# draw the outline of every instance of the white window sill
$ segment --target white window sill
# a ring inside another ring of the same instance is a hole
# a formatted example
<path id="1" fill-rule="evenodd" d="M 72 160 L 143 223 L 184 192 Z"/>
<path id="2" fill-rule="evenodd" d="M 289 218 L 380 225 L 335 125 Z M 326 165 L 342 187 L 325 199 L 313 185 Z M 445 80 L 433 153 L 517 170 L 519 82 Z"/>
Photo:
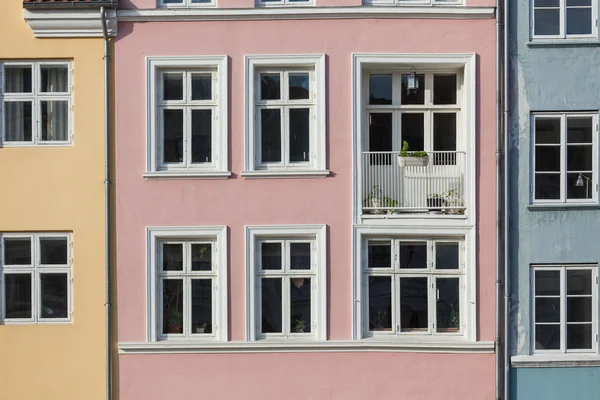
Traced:
<path id="1" fill-rule="evenodd" d="M 588 38 L 534 38 L 527 42 L 527 47 L 555 47 L 559 46 L 572 47 L 595 47 L 600 46 L 600 42 L 597 37 L 590 37 Z"/>
<path id="2" fill-rule="evenodd" d="M 511 356 L 511 365 L 515 368 L 539 368 L 568 367 L 600 366 L 600 356 L 596 353 L 572 353 L 568 354 L 546 354 L 524 355 Z"/>
<path id="3" fill-rule="evenodd" d="M 253 171 L 244 171 L 240 174 L 246 178 L 322 178 L 326 177 L 330 174 L 330 170 L 261 170 L 255 170 Z"/>
<path id="4" fill-rule="evenodd" d="M 473 342 L 459 341 L 438 341 L 420 342 L 380 340 L 368 340 L 346 341 L 263 341 L 247 342 L 243 341 L 229 342 L 216 342 L 166 341 L 150 343 L 146 342 L 134 342 L 118 343 L 119 354 L 145 354 L 168 353 L 252 353 L 275 352 L 416 352 L 439 353 L 483 353 L 492 354 L 494 350 L 494 343 L 490 341 Z"/>
<path id="5" fill-rule="evenodd" d="M 26 142 L 3 142 L 0 147 L 7 148 L 39 148 L 62 147 L 74 147 L 73 143 L 67 142 L 44 142 L 40 143 L 40 142 L 36 143 Z"/>
<path id="6" fill-rule="evenodd" d="M 547 210 L 554 210 L 577 209 L 596 209 L 600 208 L 599 202 L 575 203 L 568 203 L 562 202 L 560 203 L 536 203 L 530 204 L 527 208 L 532 211 Z"/>
<path id="7" fill-rule="evenodd" d="M 143 175 L 144 178 L 151 179 L 227 179 L 231 176 L 231 172 L 227 171 L 155 171 L 153 172 L 145 172 Z"/>

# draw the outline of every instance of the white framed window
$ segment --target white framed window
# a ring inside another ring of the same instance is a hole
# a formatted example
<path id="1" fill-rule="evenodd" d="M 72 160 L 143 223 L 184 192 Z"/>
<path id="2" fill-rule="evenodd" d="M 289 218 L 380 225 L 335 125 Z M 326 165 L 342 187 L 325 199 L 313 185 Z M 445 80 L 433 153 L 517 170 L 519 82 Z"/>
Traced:
<path id="1" fill-rule="evenodd" d="M 242 174 L 246 176 L 293 175 L 304 175 L 325 176 L 330 172 L 325 170 L 325 55 L 257 56 L 246 56 L 247 123 L 246 128 L 246 170 Z"/>
<path id="2" fill-rule="evenodd" d="M 533 114 L 532 119 L 532 174 L 531 197 L 534 203 L 597 203 L 598 183 L 597 139 L 598 133 L 598 114 L 576 113 L 552 113 L 550 114 Z"/>
<path id="3" fill-rule="evenodd" d="M 226 226 L 217 227 L 155 228 L 148 228 L 149 275 L 148 286 L 148 311 L 149 315 L 148 340 L 152 342 L 164 340 L 203 341 L 227 341 L 227 249 Z"/>
<path id="4" fill-rule="evenodd" d="M 314 5 L 314 0 L 256 0 L 256 5 L 264 7 L 273 6 L 303 6 Z"/>
<path id="5" fill-rule="evenodd" d="M 148 112 L 149 120 L 147 170 L 145 176 L 189 176 L 213 178 L 225 178 L 231 175 L 228 171 L 227 144 L 228 131 L 227 120 L 227 57 L 202 56 L 185 58 L 171 57 L 148 57 Z"/>
<path id="6" fill-rule="evenodd" d="M 2 116 L 2 146 L 7 147 L 13 146 L 48 145 L 70 145 L 72 141 L 72 70 L 70 62 L 58 61 L 43 61 L 37 62 L 25 61 L 1 62 L 2 86 L 1 90 L 2 100 L 1 106 Z"/>
<path id="7" fill-rule="evenodd" d="M 246 226 L 247 254 L 247 337 L 248 341 L 261 340 L 326 340 L 326 225 L 292 225 L 290 226 Z"/>
<path id="8" fill-rule="evenodd" d="M 72 253 L 71 235 L 63 233 L 42 233 L 30 234 L 12 233 L 2 235 L 1 239 L 0 290 L 1 295 L 0 320 L 3 324 L 16 323 L 58 323 L 70 322 L 72 318 Z"/>
<path id="9" fill-rule="evenodd" d="M 158 0 L 158 6 L 161 7 L 175 8 L 176 7 L 210 7 L 216 5 L 216 0 Z"/>
<path id="10" fill-rule="evenodd" d="M 573 264 L 569 265 L 532 265 L 532 328 L 533 353 L 597 353 L 597 329 L 598 321 L 597 308 L 598 276 L 597 265 L 583 264 Z"/>
<path id="11" fill-rule="evenodd" d="M 412 6 L 435 5 L 461 5 L 463 0 L 363 0 L 363 5 L 397 5 Z"/>
<path id="12" fill-rule="evenodd" d="M 597 37 L 597 2 L 593 0 L 531 0 L 531 22 L 532 38 L 537 39 L 571 39 Z"/>

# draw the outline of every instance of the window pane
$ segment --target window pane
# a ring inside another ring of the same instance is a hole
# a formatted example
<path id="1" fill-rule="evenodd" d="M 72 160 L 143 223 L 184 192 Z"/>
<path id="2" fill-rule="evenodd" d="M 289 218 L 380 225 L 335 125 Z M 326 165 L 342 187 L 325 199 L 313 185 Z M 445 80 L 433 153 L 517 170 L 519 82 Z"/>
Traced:
<path id="1" fill-rule="evenodd" d="M 163 74 L 163 100 L 183 100 L 183 74 Z"/>
<path id="2" fill-rule="evenodd" d="M 535 146 L 535 171 L 541 172 L 560 171 L 560 146 Z"/>
<path id="3" fill-rule="evenodd" d="M 424 151 L 424 113 L 404 113 L 401 117 L 401 132 L 402 142 L 406 141 L 409 145 L 409 150 L 414 151 Z"/>
<path id="4" fill-rule="evenodd" d="M 369 151 L 373 152 L 386 151 L 392 151 L 392 113 L 371 113 L 370 116 L 369 139 Z M 372 155 L 373 161 L 377 162 L 382 160 L 377 160 L 380 156 Z"/>
<path id="5" fill-rule="evenodd" d="M 535 118 L 535 144 L 560 144 L 560 127 L 561 123 L 560 118 Z"/>
<path id="6" fill-rule="evenodd" d="M 567 117 L 567 143 L 592 143 L 593 118 L 589 117 Z"/>
<path id="7" fill-rule="evenodd" d="M 436 248 L 436 269 L 459 269 L 459 243 L 447 243 L 441 242 L 435 244 Z"/>
<path id="8" fill-rule="evenodd" d="M 578 6 L 591 6 L 592 4 L 591 5 L 592 0 L 566 0 L 566 3 L 567 7 Z"/>
<path id="9" fill-rule="evenodd" d="M 289 73 L 289 100 L 305 99 L 309 99 L 310 95 L 310 82 L 309 73 Z"/>
<path id="10" fill-rule="evenodd" d="M 567 295 L 592 295 L 592 270 L 575 270 L 569 269 L 566 271 L 567 283 Z"/>
<path id="11" fill-rule="evenodd" d="M 414 90 L 408 91 L 407 86 L 407 79 L 408 75 L 402 75 L 401 103 L 404 105 L 409 105 L 424 104 L 424 96 L 425 88 L 424 79 L 425 81 L 424 75 L 417 74 L 416 77 L 418 84 L 418 89 Z"/>
<path id="12" fill-rule="evenodd" d="M 535 273 L 535 295 L 560 295 L 560 272 L 556 270 L 552 271 L 537 270 Z"/>
<path id="13" fill-rule="evenodd" d="M 192 86 L 192 100 L 212 100 L 212 74 L 192 74 L 191 82 Z"/>
<path id="14" fill-rule="evenodd" d="M 446 332 L 460 332 L 460 323 L 459 280 L 458 278 L 437 278 L 436 281 L 437 294 L 436 309 L 436 315 L 437 319 L 436 324 L 436 331 L 441 333 Z"/>
<path id="15" fill-rule="evenodd" d="M 289 133 L 290 137 L 289 152 L 290 162 L 308 162 L 310 155 L 310 109 L 306 108 L 300 109 L 289 109 Z"/>
<path id="16" fill-rule="evenodd" d="M 40 263 L 44 265 L 64 265 L 68 264 L 68 238 L 39 238 L 40 248 Z"/>
<path id="17" fill-rule="evenodd" d="M 162 244 L 163 262 L 163 271 L 183 271 L 183 244 L 179 243 L 179 244 Z"/>
<path id="18" fill-rule="evenodd" d="M 290 244 L 290 268 L 293 270 L 311 270 L 311 243 L 302 243 L 294 242 Z"/>
<path id="19" fill-rule="evenodd" d="M 560 3 L 559 4 L 559 0 L 535 0 L 534 5 L 536 7 L 559 7 Z"/>
<path id="20" fill-rule="evenodd" d="M 183 279 L 163 279 L 162 283 L 163 289 L 163 333 L 170 334 L 178 334 L 183 333 Z"/>
<path id="21" fill-rule="evenodd" d="M 261 245 L 261 268 L 264 270 L 282 270 L 282 243 L 264 242 Z"/>
<path id="22" fill-rule="evenodd" d="M 210 163 L 212 160 L 212 110 L 192 110 L 192 163 Z"/>
<path id="23" fill-rule="evenodd" d="M 261 303 L 262 333 L 278 333 L 282 332 L 282 282 L 281 278 L 262 278 Z"/>
<path id="24" fill-rule="evenodd" d="M 294 277 L 290 279 L 290 332 L 295 333 L 311 333 L 311 278 Z"/>
<path id="25" fill-rule="evenodd" d="M 386 75 L 369 75 L 369 104 L 374 105 L 392 105 L 392 77 L 391 73 Z"/>
<path id="26" fill-rule="evenodd" d="M 457 104 L 457 74 L 447 75 L 439 75 L 435 74 L 433 78 L 434 82 L 433 103 L 439 105 Z"/>
<path id="27" fill-rule="evenodd" d="M 277 100 L 281 98 L 280 89 L 280 74 L 260 74 L 261 84 L 261 100 Z"/>
<path id="28" fill-rule="evenodd" d="M 555 200 L 560 198 L 560 174 L 539 174 L 535 173 L 535 200 Z"/>
<path id="29" fill-rule="evenodd" d="M 592 145 L 567 145 L 567 171 L 590 171 L 593 169 L 592 162 Z"/>
<path id="30" fill-rule="evenodd" d="M 27 318 L 32 318 L 32 305 L 31 274 L 5 274 L 5 299 L 6 319 Z"/>
<path id="31" fill-rule="evenodd" d="M 261 146 L 262 162 L 281 162 L 281 114 L 279 109 L 261 109 Z"/>
<path id="32" fill-rule="evenodd" d="M 27 238 L 4 238 L 4 265 L 32 265 L 31 254 L 31 239 Z"/>
<path id="33" fill-rule="evenodd" d="M 176 163 L 183 162 L 183 110 L 177 110 L 169 109 L 164 111 L 164 161 L 168 163 Z"/>
<path id="34" fill-rule="evenodd" d="M 592 297 L 567 297 L 567 322 L 592 322 Z"/>
<path id="35" fill-rule="evenodd" d="M 568 324 L 566 334 L 567 344 L 566 346 L 568 350 L 579 349 L 592 349 L 592 324 Z"/>
<path id="36" fill-rule="evenodd" d="M 534 29 L 535 35 L 560 35 L 560 9 L 535 9 L 534 12 L 535 24 Z"/>
<path id="37" fill-rule="evenodd" d="M 592 180 L 593 176 L 591 172 L 586 173 L 567 173 L 567 199 L 591 199 L 595 185 Z M 582 186 L 578 186 L 578 182 Z M 581 179 L 578 178 L 581 176 Z"/>
<path id="38" fill-rule="evenodd" d="M 25 66 L 5 66 L 5 72 L 6 76 L 5 81 L 5 93 L 32 93 L 32 72 L 31 67 Z"/>
<path id="39" fill-rule="evenodd" d="M 560 297 L 552 298 L 535 298 L 535 323 L 546 322 L 560 322 L 560 314 L 561 310 L 560 305 Z"/>
<path id="40" fill-rule="evenodd" d="M 405 332 L 410 331 L 428 331 L 428 287 L 427 278 L 423 277 L 417 278 L 400 278 L 400 305 L 401 331 Z"/>
<path id="41" fill-rule="evenodd" d="M 556 324 L 557 325 L 535 325 L 535 349 L 546 350 L 556 350 L 560 349 L 560 343 L 561 339 L 560 330 L 560 325 Z"/>
<path id="42" fill-rule="evenodd" d="M 369 242 L 368 247 L 368 268 L 391 268 L 391 242 Z"/>
<path id="43" fill-rule="evenodd" d="M 400 268 L 427 268 L 427 242 L 400 242 Z"/>
<path id="44" fill-rule="evenodd" d="M 369 331 L 392 331 L 392 311 L 391 300 L 392 296 L 391 277 L 387 276 L 370 276 L 368 280 L 369 302 Z"/>
<path id="45" fill-rule="evenodd" d="M 434 113 L 433 120 L 434 127 L 433 136 L 433 151 L 445 151 L 456 152 L 456 132 L 457 128 L 456 123 L 456 113 Z M 440 154 L 434 154 L 434 165 L 456 165 L 456 153 L 442 153 Z"/>
<path id="46" fill-rule="evenodd" d="M 213 333 L 212 312 L 212 279 L 193 279 L 191 282 L 192 310 L 192 334 Z"/>
<path id="47" fill-rule="evenodd" d="M 192 271 L 208 271 L 212 270 L 212 245 L 209 243 L 204 243 L 200 244 L 191 244 L 192 264 Z"/>
<path id="48" fill-rule="evenodd" d="M 41 318 L 68 318 L 68 277 L 66 273 L 45 273 L 40 274 L 41 288 Z"/>
<path id="49" fill-rule="evenodd" d="M 592 33 L 592 8 L 571 8 L 567 7 L 566 12 L 566 31 L 567 35 L 588 35 Z"/>
<path id="50" fill-rule="evenodd" d="M 40 66 L 41 80 L 41 92 L 62 92 L 64 93 L 69 91 L 68 86 L 68 66 Z"/>
<path id="51" fill-rule="evenodd" d="M 68 101 L 41 101 L 41 112 L 42 120 L 41 124 L 42 130 L 42 141 L 68 141 Z"/>
<path id="52" fill-rule="evenodd" d="M 31 101 L 20 101 L 16 102 L 4 102 L 6 111 L 5 118 L 5 141 L 9 142 L 22 141 L 32 141 L 32 105 Z"/>

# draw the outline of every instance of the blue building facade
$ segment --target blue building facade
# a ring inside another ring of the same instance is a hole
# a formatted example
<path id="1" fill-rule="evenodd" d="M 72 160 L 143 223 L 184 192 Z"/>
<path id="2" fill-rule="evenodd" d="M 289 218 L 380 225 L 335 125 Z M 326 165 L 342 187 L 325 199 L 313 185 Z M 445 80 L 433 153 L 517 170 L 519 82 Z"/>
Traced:
<path id="1" fill-rule="evenodd" d="M 511 356 L 510 387 L 511 399 L 586 399 L 600 399 L 600 361 L 598 339 L 599 302 L 598 267 L 600 260 L 600 211 L 598 191 L 599 154 L 598 115 L 600 108 L 600 44 L 597 25 L 598 0 L 521 0 L 510 3 L 508 27 L 509 31 L 509 150 L 507 168 L 509 179 L 508 261 L 511 269 L 511 293 L 508 317 L 510 334 L 509 343 Z"/>

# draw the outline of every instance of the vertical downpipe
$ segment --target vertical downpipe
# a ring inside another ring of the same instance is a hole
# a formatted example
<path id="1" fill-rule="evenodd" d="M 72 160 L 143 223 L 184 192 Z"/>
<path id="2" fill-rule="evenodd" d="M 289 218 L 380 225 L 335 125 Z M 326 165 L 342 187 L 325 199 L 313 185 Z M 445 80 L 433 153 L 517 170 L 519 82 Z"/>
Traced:
<path id="1" fill-rule="evenodd" d="M 105 175 L 104 179 L 105 189 L 105 278 L 106 289 L 105 300 L 106 325 L 106 400 L 111 400 L 111 380 L 111 315 L 110 280 L 111 276 L 110 271 L 110 259 L 111 255 L 110 240 L 110 165 L 109 161 L 110 151 L 110 139 L 109 135 L 110 129 L 110 112 L 109 107 L 110 103 L 109 88 L 109 67 L 110 63 L 109 52 L 109 42 L 105 7 L 101 7 L 100 11 L 104 43 L 104 138 L 105 142 L 104 149 Z"/>
<path id="2" fill-rule="evenodd" d="M 504 349 L 504 400 L 509 400 L 510 396 L 510 334 L 511 312 L 511 284 L 509 250 L 510 250 L 508 221 L 509 223 L 509 176 L 507 167 L 509 159 L 510 144 L 509 129 L 510 116 L 509 112 L 510 102 L 509 83 L 510 85 L 509 40 L 509 0 L 503 0 L 504 24 L 505 24 L 503 45 L 504 55 L 504 70 L 503 74 L 504 78 L 503 86 L 504 104 L 504 119 L 503 123 L 504 133 L 504 192 L 505 198 L 503 214 L 503 220 L 505 221 L 504 238 L 504 333 L 505 340 Z"/>

